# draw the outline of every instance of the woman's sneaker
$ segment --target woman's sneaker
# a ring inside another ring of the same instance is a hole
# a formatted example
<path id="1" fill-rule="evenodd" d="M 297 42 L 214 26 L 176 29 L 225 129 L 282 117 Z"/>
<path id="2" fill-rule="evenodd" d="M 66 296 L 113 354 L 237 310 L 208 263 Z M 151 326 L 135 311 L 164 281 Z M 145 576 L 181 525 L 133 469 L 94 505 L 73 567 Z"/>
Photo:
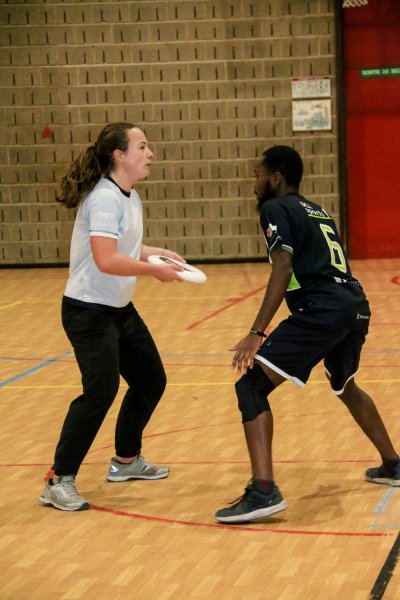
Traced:
<path id="1" fill-rule="evenodd" d="M 385 484 L 396 487 L 400 487 L 400 459 L 395 466 L 390 469 L 386 467 L 382 464 L 380 467 L 372 468 L 368 469 L 365 474 L 365 477 L 367 481 L 380 484 Z"/>
<path id="2" fill-rule="evenodd" d="M 122 482 L 135 479 L 139 479 L 154 480 L 168 477 L 170 469 L 166 466 L 156 465 L 146 461 L 140 454 L 138 458 L 131 463 L 124 464 L 119 462 L 115 459 L 111 459 L 111 464 L 106 479 L 112 482 Z"/>
<path id="3" fill-rule="evenodd" d="M 39 499 L 42 505 L 47 506 L 52 506 L 60 510 L 69 511 L 80 511 L 89 509 L 89 504 L 87 500 L 78 494 L 76 486 L 75 478 L 72 474 L 60 477 L 57 483 L 54 482 L 52 478 L 48 480 L 43 494 Z"/>
<path id="4" fill-rule="evenodd" d="M 256 489 L 252 484 L 249 484 L 245 490 L 244 495 L 230 507 L 219 510 L 216 514 L 217 521 L 224 523 L 237 523 L 248 522 L 257 519 L 270 516 L 286 509 L 288 505 L 275 485 L 270 493 L 265 494 Z"/>

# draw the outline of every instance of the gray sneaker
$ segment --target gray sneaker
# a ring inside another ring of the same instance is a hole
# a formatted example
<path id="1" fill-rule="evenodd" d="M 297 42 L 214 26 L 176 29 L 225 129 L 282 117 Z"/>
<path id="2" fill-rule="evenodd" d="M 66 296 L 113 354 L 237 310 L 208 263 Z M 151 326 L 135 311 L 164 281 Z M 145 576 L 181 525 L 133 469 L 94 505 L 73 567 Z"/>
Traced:
<path id="1" fill-rule="evenodd" d="M 67 475 L 61 477 L 58 483 L 54 483 L 52 479 L 49 479 L 47 483 L 43 494 L 39 498 L 40 503 L 45 506 L 52 506 L 60 510 L 67 511 L 80 511 L 89 509 L 89 504 L 87 500 L 81 496 L 79 494 L 76 487 L 75 477 L 72 475 Z"/>
<path id="2" fill-rule="evenodd" d="M 160 479 L 168 477 L 170 469 L 166 466 L 155 465 L 146 461 L 140 454 L 137 459 L 132 463 L 124 464 L 118 462 L 114 459 L 111 460 L 111 464 L 106 479 L 112 482 L 121 482 L 136 479 L 144 479 L 151 480 Z"/>

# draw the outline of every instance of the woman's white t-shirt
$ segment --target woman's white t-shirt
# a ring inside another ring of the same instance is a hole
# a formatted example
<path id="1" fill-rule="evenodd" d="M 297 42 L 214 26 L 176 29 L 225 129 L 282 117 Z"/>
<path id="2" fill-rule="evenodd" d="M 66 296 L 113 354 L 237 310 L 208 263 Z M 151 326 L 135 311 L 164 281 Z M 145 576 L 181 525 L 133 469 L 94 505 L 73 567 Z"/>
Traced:
<path id="1" fill-rule="evenodd" d="M 106 178 L 102 178 L 79 206 L 73 230 L 71 244 L 69 278 L 66 285 L 65 296 L 84 302 L 100 304 L 119 308 L 125 306 L 131 301 L 136 285 L 136 276 L 116 276 L 100 272 L 95 263 L 91 249 L 90 236 L 110 237 L 117 240 L 117 251 L 129 256 L 136 260 L 140 259 L 143 234 L 143 218 L 141 202 L 137 193 L 133 189 L 128 198 L 116 184 Z"/>

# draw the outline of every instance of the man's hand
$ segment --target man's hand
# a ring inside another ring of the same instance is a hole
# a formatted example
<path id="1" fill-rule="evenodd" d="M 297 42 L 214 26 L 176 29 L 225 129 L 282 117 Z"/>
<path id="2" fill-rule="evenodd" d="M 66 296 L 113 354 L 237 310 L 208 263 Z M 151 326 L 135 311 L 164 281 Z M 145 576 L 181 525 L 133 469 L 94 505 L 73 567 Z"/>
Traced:
<path id="1" fill-rule="evenodd" d="M 235 352 L 232 361 L 232 369 L 237 371 L 241 375 L 245 374 L 249 368 L 252 369 L 254 365 L 254 356 L 259 349 L 263 341 L 261 337 L 251 333 L 250 333 L 232 348 L 229 350 Z"/>

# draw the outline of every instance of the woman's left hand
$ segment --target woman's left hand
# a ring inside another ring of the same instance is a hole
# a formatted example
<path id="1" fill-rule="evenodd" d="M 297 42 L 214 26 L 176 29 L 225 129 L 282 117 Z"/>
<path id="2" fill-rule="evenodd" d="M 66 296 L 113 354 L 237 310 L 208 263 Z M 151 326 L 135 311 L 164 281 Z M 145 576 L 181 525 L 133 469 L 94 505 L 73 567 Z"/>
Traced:
<path id="1" fill-rule="evenodd" d="M 186 263 L 187 261 L 181 256 L 179 254 L 167 249 L 159 247 L 153 247 L 142 244 L 140 258 L 141 261 L 146 261 L 150 255 L 158 255 L 177 260 Z"/>
<path id="2" fill-rule="evenodd" d="M 165 257 L 177 260 L 185 263 L 187 262 L 185 258 L 174 252 L 167 249 L 159 249 L 161 250 L 160 255 L 164 256 Z"/>

